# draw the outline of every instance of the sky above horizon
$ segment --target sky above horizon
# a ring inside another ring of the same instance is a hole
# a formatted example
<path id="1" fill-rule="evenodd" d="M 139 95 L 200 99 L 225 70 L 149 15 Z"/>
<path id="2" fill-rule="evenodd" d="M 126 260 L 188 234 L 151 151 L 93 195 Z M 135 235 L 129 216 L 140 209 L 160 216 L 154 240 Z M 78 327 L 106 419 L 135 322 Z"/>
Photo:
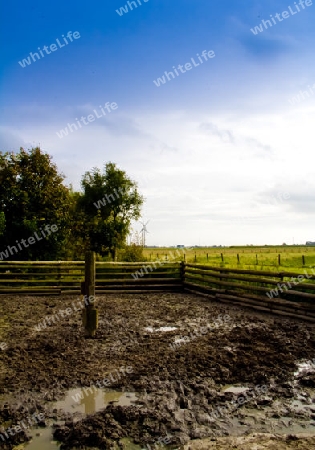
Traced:
<path id="1" fill-rule="evenodd" d="M 65 183 L 79 190 L 83 174 L 94 167 L 102 168 L 108 160 L 114 162 L 138 183 L 140 192 L 145 198 L 142 220 L 148 223 L 147 245 L 228 245 L 303 244 L 307 241 L 315 241 L 315 166 L 313 125 L 315 113 L 315 60 L 314 56 L 315 6 L 311 1 L 266 1 L 225 0 L 214 3 L 204 0 L 137 0 L 131 3 L 121 0 L 86 2 L 69 0 L 65 3 L 58 0 L 52 5 L 36 1 L 24 2 L 2 5 L 1 54 L 2 61 L 0 151 L 16 151 L 38 146 L 53 157 L 53 161 L 66 177 Z M 133 225 L 134 231 L 141 231 L 139 222 Z"/>

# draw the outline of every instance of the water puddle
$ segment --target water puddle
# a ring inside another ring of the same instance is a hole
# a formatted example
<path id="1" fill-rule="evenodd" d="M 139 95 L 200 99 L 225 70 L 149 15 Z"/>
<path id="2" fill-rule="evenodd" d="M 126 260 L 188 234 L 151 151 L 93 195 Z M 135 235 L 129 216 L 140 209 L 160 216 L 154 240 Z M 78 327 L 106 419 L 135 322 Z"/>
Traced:
<path id="1" fill-rule="evenodd" d="M 49 427 L 45 429 L 35 429 L 30 432 L 33 440 L 29 443 L 23 444 L 14 448 L 13 450 L 59 450 L 60 444 L 56 441 L 53 440 L 53 431 L 52 427 Z M 157 448 L 157 447 L 146 445 L 140 445 L 133 443 L 132 439 L 128 438 L 122 438 L 120 441 L 123 445 L 124 450 L 149 450 Z M 170 447 L 160 444 L 159 444 L 157 449 L 162 450 Z"/>
<path id="2" fill-rule="evenodd" d="M 142 445 L 134 444 L 132 440 L 129 438 L 124 438 L 120 439 L 120 441 L 124 446 L 124 450 L 157 450 L 170 449 L 171 447 L 167 445 L 164 445 L 160 442 L 156 442 L 151 444 L 146 444 Z M 172 450 L 180 450 L 178 449 L 174 449 L 174 445 Z"/>
<path id="3" fill-rule="evenodd" d="M 28 443 L 19 445 L 12 450 L 57 450 L 61 447 L 59 442 L 53 440 L 53 431 L 52 427 L 48 427 L 44 429 L 34 429 L 29 432 L 33 440 Z M 158 443 L 158 447 L 154 446 L 154 444 L 148 445 L 140 445 L 136 444 L 129 438 L 122 438 L 120 441 L 123 445 L 124 450 L 152 450 L 156 448 L 160 450 L 167 449 L 171 448 L 169 446 Z"/>
<path id="4" fill-rule="evenodd" d="M 77 412 L 84 414 L 92 414 L 101 410 L 111 403 L 122 406 L 129 406 L 133 404 L 137 401 L 137 394 L 133 392 L 120 392 L 112 390 L 104 390 L 93 386 L 89 388 L 82 388 L 72 389 L 68 391 L 64 400 L 55 402 L 52 408 L 61 409 L 65 412 L 73 414 Z"/>
<path id="5" fill-rule="evenodd" d="M 250 389 L 248 387 L 232 385 L 227 385 L 223 387 L 222 392 L 226 393 L 230 393 L 237 394 L 246 392 L 246 391 Z"/>
<path id="6" fill-rule="evenodd" d="M 53 440 L 53 434 L 52 436 L 53 431 L 51 427 L 46 427 L 48 428 L 34 429 L 30 430 L 30 434 L 32 438 L 32 441 L 28 443 L 23 447 L 16 447 L 16 450 L 20 448 L 24 448 L 26 450 L 56 450 L 60 448 L 58 442 Z"/>
<path id="7" fill-rule="evenodd" d="M 217 328 L 226 327 L 230 328 L 233 325 L 234 327 L 237 326 L 231 323 L 231 321 L 223 321 L 219 320 L 207 321 L 206 323 L 204 319 L 190 319 L 186 321 L 184 321 L 184 325 L 194 329 L 198 330 L 203 327 L 209 328 L 209 331 L 217 329 Z"/>
<path id="8" fill-rule="evenodd" d="M 306 372 L 315 372 L 315 358 L 314 360 L 301 362 L 297 364 L 298 368 L 299 369 L 295 372 L 294 373 L 294 377 L 298 377 L 301 373 Z"/>
<path id="9" fill-rule="evenodd" d="M 306 403 L 306 401 L 304 398 L 300 399 L 299 398 L 293 400 L 290 405 L 294 410 L 303 411 L 312 411 L 314 408 L 314 404 L 312 403 Z"/>
<path id="10" fill-rule="evenodd" d="M 161 327 L 157 328 L 149 327 L 144 328 L 146 332 L 147 331 L 152 333 L 155 332 L 166 332 L 173 331 L 177 329 L 177 327 L 173 327 L 167 326 L 169 327 Z"/>
<path id="11" fill-rule="evenodd" d="M 184 338 L 175 338 L 174 342 L 175 344 L 184 343 L 191 340 L 190 339 L 189 337 L 186 337 L 186 339 Z"/>
<path id="12" fill-rule="evenodd" d="M 131 392 L 122 392 L 111 390 L 106 390 L 92 387 L 88 388 L 72 389 L 67 392 L 65 398 L 52 404 L 52 408 L 55 409 L 61 410 L 66 413 L 82 413 L 83 415 L 92 414 L 101 410 L 111 403 L 123 406 L 129 406 L 137 402 L 137 393 Z M 49 426 L 46 428 L 35 428 L 30 430 L 30 434 L 32 438 L 30 442 L 22 445 L 15 448 L 15 450 L 25 449 L 26 450 L 56 450 L 60 448 L 58 442 L 53 440 L 53 426 Z M 126 450 L 137 450 L 142 448 L 141 446 L 137 446 L 130 440 L 126 440 Z"/>
<path id="13" fill-rule="evenodd" d="M 145 447 L 138 445 L 134 444 L 131 439 L 127 438 L 123 438 L 119 441 L 124 445 L 124 450 L 141 450 Z"/>
<path id="14" fill-rule="evenodd" d="M 267 433 L 286 434 L 308 433 L 315 436 L 315 423 L 305 418 L 302 418 L 283 416 L 275 418 L 274 413 L 271 409 L 267 407 L 262 411 L 250 408 L 242 411 L 242 418 L 235 417 L 231 417 L 229 421 L 229 430 L 230 434 L 235 436 L 242 435 L 247 430 L 251 432 Z"/>

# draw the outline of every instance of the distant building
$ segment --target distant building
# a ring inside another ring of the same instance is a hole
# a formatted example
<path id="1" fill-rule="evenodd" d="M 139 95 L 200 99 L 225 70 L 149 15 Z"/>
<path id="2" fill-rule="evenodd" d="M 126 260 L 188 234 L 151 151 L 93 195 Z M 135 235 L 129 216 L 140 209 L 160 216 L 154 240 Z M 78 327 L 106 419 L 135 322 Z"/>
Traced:
<path id="1" fill-rule="evenodd" d="M 185 246 L 183 245 L 177 245 L 177 248 L 185 248 Z"/>
<path id="2" fill-rule="evenodd" d="M 308 246 L 315 246 L 315 242 L 313 241 L 314 242 L 310 241 L 307 241 L 306 244 Z"/>

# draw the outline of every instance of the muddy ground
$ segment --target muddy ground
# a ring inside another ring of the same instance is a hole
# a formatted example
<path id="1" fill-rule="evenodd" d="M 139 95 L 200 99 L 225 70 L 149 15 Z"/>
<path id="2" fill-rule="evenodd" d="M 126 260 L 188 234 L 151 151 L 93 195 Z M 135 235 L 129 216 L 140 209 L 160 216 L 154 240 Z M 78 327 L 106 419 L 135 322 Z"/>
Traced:
<path id="1" fill-rule="evenodd" d="M 304 361 L 315 361 L 315 326 L 305 322 L 255 312 L 251 310 L 214 302 L 189 294 L 155 294 L 98 296 L 97 303 L 100 318 L 98 330 L 94 339 L 85 339 L 81 321 L 81 310 L 78 296 L 50 297 L 0 296 L 0 309 L 0 434 L 35 413 L 44 415 L 45 419 L 36 423 L 42 427 L 53 424 L 55 438 L 62 443 L 61 449 L 81 448 L 106 449 L 127 448 L 125 437 L 130 439 L 141 448 L 152 449 L 162 448 L 159 442 L 168 443 L 169 447 L 202 450 L 208 448 L 280 449 L 288 448 L 315 449 L 315 368 L 306 365 L 304 371 L 297 365 Z M 110 389 L 137 393 L 137 400 L 128 406 L 122 406 L 112 402 L 106 408 L 92 415 L 72 414 L 55 408 L 54 402 L 63 398 L 70 388 L 105 386 Z M 28 439 L 29 429 L 0 439 L 0 448 L 11 449 Z M 50 316 L 50 325 L 39 328 L 46 316 Z M 226 393 L 229 384 L 241 387 Z M 173 327 L 177 329 L 158 330 L 160 327 Z M 175 341 L 180 343 L 172 348 Z"/>

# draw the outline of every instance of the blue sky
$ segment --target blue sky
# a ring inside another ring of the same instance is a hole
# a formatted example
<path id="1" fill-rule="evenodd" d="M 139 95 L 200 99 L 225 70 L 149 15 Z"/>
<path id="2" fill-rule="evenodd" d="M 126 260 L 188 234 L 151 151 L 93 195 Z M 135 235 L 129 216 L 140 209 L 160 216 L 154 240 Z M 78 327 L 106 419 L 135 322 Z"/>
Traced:
<path id="1" fill-rule="evenodd" d="M 294 1 L 224 1 L 212 3 L 207 0 L 135 0 L 139 7 L 131 9 L 124 0 L 86 2 L 70 0 L 47 5 L 37 1 L 26 2 L 17 1 L 2 7 L 1 56 L 2 60 L 0 150 L 11 151 L 38 145 L 52 156 L 59 169 L 66 175 L 66 182 L 79 190 L 82 173 L 111 161 L 115 162 L 135 180 L 146 199 L 142 219 L 149 220 L 147 244 L 156 245 L 210 245 L 303 243 L 307 240 L 315 240 L 314 221 L 315 208 L 314 153 L 315 75 L 314 40 L 315 7 L 310 0 L 298 11 Z M 102 116 L 61 138 L 56 134 L 79 118 L 94 114 L 94 109 Z M 187 62 L 193 67 L 157 87 L 153 81 Z M 273 16 L 288 11 L 289 5 L 294 14 L 253 34 L 251 30 Z M 18 63 L 44 47 L 57 46 L 54 51 L 22 67 Z M 80 37 L 61 48 L 57 45 L 68 32 L 79 32 Z M 106 102 L 117 102 L 118 108 L 103 116 L 100 112 Z M 199 57 L 204 50 L 216 53 L 212 59 Z M 118 14 L 122 6 L 127 12 Z M 138 222 L 133 229 L 141 230 Z"/>

